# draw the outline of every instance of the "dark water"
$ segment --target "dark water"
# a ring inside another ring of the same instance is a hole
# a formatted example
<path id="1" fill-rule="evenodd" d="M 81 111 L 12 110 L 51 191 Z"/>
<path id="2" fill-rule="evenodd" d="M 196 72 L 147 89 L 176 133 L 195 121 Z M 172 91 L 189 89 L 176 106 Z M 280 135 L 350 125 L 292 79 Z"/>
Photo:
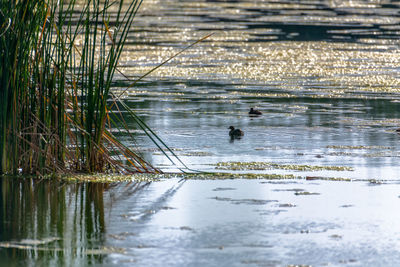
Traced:
<path id="1" fill-rule="evenodd" d="M 137 183 L 108 185 L 104 184 L 65 184 L 57 182 L 1 179 L 0 192 L 0 265 L 9 266 L 63 265 L 68 266 L 102 265 L 107 266 L 284 266 L 292 265 L 333 266 L 398 266 L 400 262 L 399 210 L 400 200 L 399 173 L 400 137 L 394 130 L 400 126 L 399 35 L 400 3 L 396 1 L 203 1 L 153 0 L 144 2 L 128 41 L 127 49 L 121 60 L 121 70 L 133 80 L 196 40 L 209 33 L 213 35 L 147 77 L 124 95 L 124 100 L 174 151 L 188 167 L 200 170 L 297 176 L 295 180 L 210 180 L 190 180 L 168 179 L 149 184 Z M 151 143 L 133 122 L 129 122 L 136 135 L 136 140 L 121 136 L 126 144 L 138 144 L 147 159 L 165 171 L 176 171 L 178 167 L 170 163 Z M 219 170 L 214 164 L 232 162 L 249 163 L 239 170 Z M 231 142 L 227 128 L 231 125 L 241 128 L 245 133 L 242 139 Z M 248 117 L 249 107 L 256 107 L 264 113 L 261 117 Z M 120 77 L 115 90 L 124 90 L 129 83 Z M 251 169 L 255 162 L 277 166 L 272 168 Z M 318 169 L 298 169 L 302 165 L 322 167 Z"/>

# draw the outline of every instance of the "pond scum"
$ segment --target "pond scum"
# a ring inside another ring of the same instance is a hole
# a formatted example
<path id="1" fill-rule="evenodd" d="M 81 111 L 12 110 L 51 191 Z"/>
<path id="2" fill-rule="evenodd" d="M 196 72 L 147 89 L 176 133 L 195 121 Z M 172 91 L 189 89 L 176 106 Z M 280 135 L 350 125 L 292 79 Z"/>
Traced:
<path id="1" fill-rule="evenodd" d="M 94 172 L 114 171 L 120 173 L 149 172 L 155 173 L 160 172 L 146 162 L 134 151 L 117 140 L 113 134 L 116 129 L 127 130 L 127 126 L 121 114 L 121 108 L 132 116 L 140 128 L 146 132 L 154 141 L 158 137 L 121 101 L 120 95 L 116 95 L 110 90 L 127 35 L 140 5 L 141 0 L 135 0 L 125 4 L 121 1 L 97 0 L 79 1 L 45 0 L 25 1 L 11 0 L 1 2 L 0 11 L 0 52 L 0 174 L 44 175 L 49 173 Z"/>

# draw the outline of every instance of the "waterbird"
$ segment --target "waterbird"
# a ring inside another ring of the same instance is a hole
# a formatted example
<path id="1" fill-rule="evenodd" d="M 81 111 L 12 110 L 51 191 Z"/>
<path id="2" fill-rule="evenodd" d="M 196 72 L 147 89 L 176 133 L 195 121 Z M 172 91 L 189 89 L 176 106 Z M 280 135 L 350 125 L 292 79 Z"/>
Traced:
<path id="1" fill-rule="evenodd" d="M 262 111 L 261 113 L 260 111 L 253 108 L 250 108 L 249 115 L 252 116 L 257 116 L 262 115 Z"/>
<path id="2" fill-rule="evenodd" d="M 229 134 L 230 137 L 233 138 L 241 138 L 244 134 L 244 132 L 242 130 L 238 129 L 236 129 L 232 126 L 231 126 L 227 129 L 230 129 Z"/>

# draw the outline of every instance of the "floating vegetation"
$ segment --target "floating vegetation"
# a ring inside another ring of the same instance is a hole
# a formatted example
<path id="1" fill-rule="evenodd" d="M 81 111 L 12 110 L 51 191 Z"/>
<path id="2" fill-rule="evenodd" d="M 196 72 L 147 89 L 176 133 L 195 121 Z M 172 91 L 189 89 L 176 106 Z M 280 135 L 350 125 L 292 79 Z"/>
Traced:
<path id="1" fill-rule="evenodd" d="M 335 152 L 328 153 L 329 156 L 339 156 L 356 157 L 373 158 L 392 157 L 400 157 L 400 153 L 398 152 L 391 151 L 387 151 L 372 153 L 367 153 L 363 154 L 347 152 L 339 151 Z"/>
<path id="2" fill-rule="evenodd" d="M 398 153 L 388 153 L 382 152 L 378 152 L 376 153 L 372 153 L 364 154 L 363 157 L 371 158 L 382 157 L 400 157 L 400 154 Z"/>
<path id="3" fill-rule="evenodd" d="M 282 192 L 286 191 L 291 192 L 291 191 L 296 192 L 306 191 L 303 189 L 298 188 L 294 188 L 292 189 L 273 189 L 272 191 L 278 192 Z"/>
<path id="4" fill-rule="evenodd" d="M 51 175 L 45 176 L 41 179 L 56 179 L 68 182 L 81 182 L 104 183 L 127 182 L 158 182 L 166 179 L 170 179 L 201 180 L 217 180 L 240 179 L 248 179 L 252 180 L 256 179 L 265 180 L 306 180 L 341 181 L 350 182 L 354 180 L 350 178 L 336 177 L 310 176 L 299 176 L 291 174 L 257 173 L 240 173 L 218 172 L 202 172 L 198 173 L 165 173 L 161 174 L 145 173 L 141 173 L 125 175 L 113 174 L 81 174 L 59 175 L 60 176 Z M 371 180 L 356 180 L 359 181 L 366 181 L 372 184 L 375 183 L 383 183 L 382 181 L 373 179 Z M 219 188 L 219 187 L 212 190 L 214 191 L 237 190 L 234 188 Z M 278 189 L 274 191 L 301 191 L 304 189 L 284 189 L 278 190 Z M 263 184 L 267 182 L 259 182 Z"/>
<path id="5" fill-rule="evenodd" d="M 360 145 L 356 146 L 346 145 L 329 145 L 325 147 L 327 148 L 334 149 L 347 149 L 360 150 L 364 150 L 381 149 L 390 150 L 388 149 L 393 149 L 393 147 L 381 146 L 368 146 Z"/>
<path id="6" fill-rule="evenodd" d="M 160 181 L 163 179 L 169 179 L 176 178 L 180 179 L 203 180 L 214 180 L 237 179 L 260 179 L 273 180 L 296 179 L 304 179 L 303 177 L 290 174 L 261 174 L 247 173 L 243 174 L 237 173 L 225 173 L 217 172 L 213 173 L 207 172 L 203 172 L 199 173 L 166 173 L 162 174 L 144 173 L 140 173 L 127 175 L 109 174 L 76 174 L 57 176 L 51 175 L 43 177 L 49 179 L 55 178 L 69 182 L 86 182 L 103 183 L 126 182 L 155 182 Z M 233 188 L 218 188 L 214 191 L 225 190 L 236 190 Z"/>
<path id="7" fill-rule="evenodd" d="M 335 181 L 345 181 L 349 182 L 353 180 L 349 178 L 332 177 L 313 176 L 306 176 L 306 180 L 318 180 Z"/>
<path id="8" fill-rule="evenodd" d="M 363 119 L 359 118 L 345 117 L 339 121 L 340 123 L 354 126 L 365 127 L 394 127 L 399 128 L 397 127 L 400 123 L 400 119 L 392 119 L 372 120 Z"/>
<path id="9" fill-rule="evenodd" d="M 218 172 L 216 173 L 208 173 L 190 174 L 186 174 L 182 175 L 182 178 L 189 179 L 212 180 L 236 179 L 260 179 L 272 180 L 295 179 L 304 179 L 300 176 L 296 176 L 291 174 L 265 174 L 243 173 L 224 173 Z"/>
<path id="10" fill-rule="evenodd" d="M 199 157 L 212 156 L 213 154 L 214 153 L 206 152 L 199 151 L 197 152 L 187 152 L 180 155 L 183 156 L 195 156 Z"/>
<path id="11" fill-rule="evenodd" d="M 61 179 L 70 182 L 87 182 L 102 183 L 125 182 L 155 182 L 160 180 L 160 179 L 168 177 L 169 175 L 156 174 L 146 173 L 140 173 L 136 174 L 128 175 L 106 174 L 81 174 L 58 177 Z"/>
<path id="12" fill-rule="evenodd" d="M 214 165 L 216 169 L 229 170 L 260 170 L 281 169 L 285 170 L 306 171 L 319 171 L 323 170 L 334 171 L 353 171 L 354 169 L 350 167 L 340 166 L 321 166 L 305 165 L 285 164 L 281 164 L 266 162 L 221 162 Z"/>
<path id="13" fill-rule="evenodd" d="M 340 151 L 341 152 L 333 152 L 326 154 L 329 156 L 349 156 L 347 157 L 354 156 L 358 156 L 356 157 L 360 156 L 359 154 L 355 153 L 348 152 L 344 152 Z"/>

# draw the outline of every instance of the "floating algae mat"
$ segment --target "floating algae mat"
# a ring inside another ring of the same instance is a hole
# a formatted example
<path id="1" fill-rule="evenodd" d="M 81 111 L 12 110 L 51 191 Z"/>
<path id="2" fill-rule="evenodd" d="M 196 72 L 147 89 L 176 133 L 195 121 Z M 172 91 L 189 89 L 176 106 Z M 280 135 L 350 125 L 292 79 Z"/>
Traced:
<path id="1" fill-rule="evenodd" d="M 285 179 L 303 179 L 303 177 L 290 174 L 264 174 L 246 173 L 242 174 L 236 173 L 210 172 L 201 172 L 197 173 L 168 173 L 160 174 L 140 173 L 131 175 L 127 175 L 109 174 L 108 175 L 102 174 L 73 175 L 59 178 L 68 182 L 80 182 L 103 183 L 128 182 L 156 182 L 161 181 L 164 179 L 170 179 L 177 178 L 181 179 L 200 180 L 215 180 L 238 179 L 264 179 L 268 180 Z"/>
<path id="2" fill-rule="evenodd" d="M 74 175 L 61 177 L 60 179 L 67 182 L 78 183 L 83 182 L 100 183 L 134 182 L 138 183 L 142 182 L 146 183 L 155 182 L 159 182 L 168 179 L 197 180 L 232 180 L 237 179 L 258 180 L 292 180 L 296 179 L 300 180 L 304 179 L 309 180 L 344 181 L 348 182 L 354 180 L 349 178 L 337 177 L 309 176 L 302 176 L 290 174 L 264 173 L 241 173 L 219 172 L 201 172 L 197 173 L 165 173 L 161 174 L 141 173 L 130 175 L 108 174 L 109 175 L 101 174 Z"/>
<path id="3" fill-rule="evenodd" d="M 368 146 L 360 145 L 356 146 L 348 145 L 329 145 L 325 147 L 327 148 L 334 149 L 341 149 L 358 150 L 372 150 L 377 149 L 382 150 L 382 149 L 386 150 L 393 149 L 393 147 L 383 146 Z"/>
<path id="4" fill-rule="evenodd" d="M 306 165 L 284 164 L 280 164 L 268 162 L 222 162 L 215 164 L 216 169 L 227 170 L 262 170 L 281 169 L 285 170 L 306 171 L 320 171 L 324 170 L 333 171 L 353 171 L 354 169 L 350 167 L 340 166 L 318 166 Z"/>

